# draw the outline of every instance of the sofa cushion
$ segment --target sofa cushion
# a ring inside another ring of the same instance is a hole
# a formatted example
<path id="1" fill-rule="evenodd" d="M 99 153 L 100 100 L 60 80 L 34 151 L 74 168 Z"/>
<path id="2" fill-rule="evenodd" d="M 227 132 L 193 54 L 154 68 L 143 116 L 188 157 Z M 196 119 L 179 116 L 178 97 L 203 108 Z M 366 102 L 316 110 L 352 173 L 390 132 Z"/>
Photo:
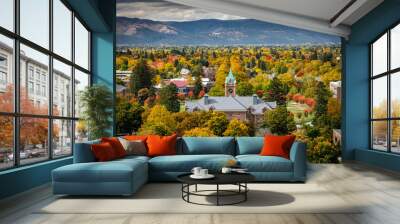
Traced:
<path id="1" fill-rule="evenodd" d="M 190 172 L 193 167 L 202 167 L 214 172 L 219 171 L 227 162 L 229 160 L 236 159 L 230 155 L 218 155 L 212 154 L 214 155 L 185 155 L 163 156 L 155 157 L 149 160 L 149 170 L 154 172 L 155 171 L 172 172 L 170 171 L 177 172 Z"/>
<path id="2" fill-rule="evenodd" d="M 236 148 L 236 155 L 253 154 L 258 154 L 260 153 L 264 143 L 264 138 L 262 137 L 237 137 L 236 140 L 237 143 Z"/>
<path id="3" fill-rule="evenodd" d="M 102 162 L 80 163 L 72 164 L 57 168 L 58 169 L 53 170 L 53 181 L 64 182 L 128 182 L 132 181 L 132 176 L 137 172 L 147 172 L 147 163 L 143 160 L 139 159 L 122 159 L 106 162 Z M 142 174 L 147 176 L 147 173 Z"/>
<path id="4" fill-rule="evenodd" d="M 234 155 L 235 151 L 235 143 L 233 137 L 182 137 L 182 154 L 190 155 L 209 154 L 217 154 Z"/>
<path id="5" fill-rule="evenodd" d="M 241 168 L 247 168 L 249 172 L 292 172 L 293 170 L 293 164 L 291 160 L 286 159 L 282 157 L 272 156 L 249 155 L 239 155 L 235 157 L 238 161 Z"/>

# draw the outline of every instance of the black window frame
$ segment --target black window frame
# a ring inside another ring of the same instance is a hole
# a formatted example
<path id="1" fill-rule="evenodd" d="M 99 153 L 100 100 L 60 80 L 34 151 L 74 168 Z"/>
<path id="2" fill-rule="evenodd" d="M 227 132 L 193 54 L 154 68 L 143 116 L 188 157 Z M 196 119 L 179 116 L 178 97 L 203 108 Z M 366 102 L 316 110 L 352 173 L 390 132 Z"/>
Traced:
<path id="1" fill-rule="evenodd" d="M 369 92 L 369 111 L 370 109 L 369 116 L 369 130 L 370 134 L 369 135 L 370 150 L 395 154 L 400 154 L 400 152 L 393 152 L 392 149 L 392 121 L 400 121 L 400 117 L 392 117 L 391 98 L 391 83 L 392 75 L 394 75 L 400 71 L 400 67 L 391 69 L 391 30 L 400 25 L 400 21 L 398 21 L 393 24 L 369 43 Z M 373 118 L 373 81 L 377 79 L 382 77 L 386 77 L 387 93 L 387 104 L 386 106 L 387 114 L 386 118 Z M 387 64 L 387 68 L 385 72 L 379 74 L 373 75 L 373 44 L 385 35 L 387 35 Z M 380 121 L 382 122 L 387 121 L 387 126 L 386 151 L 374 148 L 373 122 L 378 122 Z"/>
<path id="2" fill-rule="evenodd" d="M 71 24 L 72 28 L 71 37 L 71 59 L 67 59 L 53 51 L 53 0 L 48 0 L 49 4 L 49 44 L 48 49 L 39 45 L 20 35 L 20 0 L 13 0 L 14 19 L 14 30 L 12 31 L 0 26 L 0 35 L 7 37 L 13 40 L 13 50 L 12 54 L 13 58 L 12 73 L 14 80 L 14 87 L 13 112 L 4 112 L 0 111 L 0 116 L 9 117 L 13 118 L 13 166 L 0 168 L 0 172 L 17 168 L 45 162 L 52 160 L 57 160 L 68 157 L 73 156 L 75 139 L 75 132 L 76 122 L 80 118 L 75 116 L 75 101 L 76 95 L 74 86 L 75 78 L 75 69 L 76 69 L 88 75 L 89 79 L 88 85 L 92 86 L 92 73 L 91 69 L 92 61 L 91 53 L 92 45 L 91 41 L 92 31 L 89 27 L 79 15 L 65 0 L 60 0 L 71 12 Z M 20 43 L 48 56 L 49 60 L 48 65 L 48 84 L 47 88 L 48 92 L 48 115 L 28 114 L 20 112 Z M 48 134 L 47 138 L 48 144 L 48 157 L 37 162 L 21 164 L 20 159 L 20 119 L 24 117 L 31 118 L 42 118 L 47 119 L 48 125 Z M 72 96 L 71 103 L 72 109 L 70 116 L 59 116 L 53 114 L 53 58 L 71 67 L 71 87 Z M 71 121 L 72 126 L 71 141 L 71 154 L 54 157 L 53 142 L 52 134 L 53 130 L 53 122 L 57 120 L 62 120 Z M 88 70 L 75 63 L 75 17 L 85 27 L 88 32 Z"/>

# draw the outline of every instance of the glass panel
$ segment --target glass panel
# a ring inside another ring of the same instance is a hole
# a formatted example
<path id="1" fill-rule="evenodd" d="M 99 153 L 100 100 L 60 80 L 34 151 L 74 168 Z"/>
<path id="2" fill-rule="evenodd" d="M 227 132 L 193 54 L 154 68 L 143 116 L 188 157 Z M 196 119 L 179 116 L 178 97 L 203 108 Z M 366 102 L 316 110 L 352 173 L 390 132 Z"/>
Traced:
<path id="1" fill-rule="evenodd" d="M 0 26 L 9 30 L 12 31 L 14 30 L 13 26 L 14 12 L 13 0 L 1 0 L 0 3 Z"/>
<path id="2" fill-rule="evenodd" d="M 75 69 L 75 117 L 80 117 L 81 112 L 80 101 L 80 96 L 83 90 L 88 86 L 89 86 L 89 75 L 80 71 L 80 70 Z"/>
<path id="3" fill-rule="evenodd" d="M 55 157 L 59 157 L 69 155 L 73 154 L 72 153 L 72 121 L 70 120 L 53 120 L 53 132 L 52 136 L 53 140 L 53 156 Z"/>
<path id="4" fill-rule="evenodd" d="M 400 83 L 400 72 L 396 73 L 391 75 L 391 116 L 394 117 L 400 117 L 400 93 L 399 89 Z"/>
<path id="5" fill-rule="evenodd" d="M 72 21 L 71 23 L 72 16 L 72 12 L 59 0 L 54 0 L 53 3 L 53 51 L 58 54 L 70 60 L 71 60 L 71 51 L 72 45 L 71 41 L 72 37 Z"/>
<path id="6" fill-rule="evenodd" d="M 89 33 L 86 29 L 76 17 L 75 20 L 75 63 L 86 69 L 89 69 Z"/>
<path id="7" fill-rule="evenodd" d="M 400 153 L 400 120 L 393 120 L 395 121 L 391 121 L 391 151 L 393 152 Z"/>
<path id="8" fill-rule="evenodd" d="M 21 117 L 20 120 L 20 163 L 25 164 L 32 163 L 48 159 L 49 158 L 48 147 L 48 119 L 25 117 Z"/>
<path id="9" fill-rule="evenodd" d="M 373 76 L 380 74 L 387 71 L 387 34 L 383 35 L 383 36 L 373 43 L 372 47 L 373 53 L 372 51 L 373 57 L 372 55 L 373 65 L 372 63 L 373 71 Z"/>
<path id="10" fill-rule="evenodd" d="M 380 78 L 373 80 L 373 88 L 372 97 L 373 97 L 372 101 L 373 109 L 373 113 L 372 117 L 376 119 L 377 118 L 387 118 L 387 77 L 385 76 Z"/>
<path id="11" fill-rule="evenodd" d="M 49 58 L 48 56 L 21 44 L 20 75 L 21 88 L 20 91 L 20 107 L 21 113 L 30 114 L 37 114 L 44 115 L 48 114 L 49 99 L 48 88 L 48 66 Z"/>
<path id="12" fill-rule="evenodd" d="M 13 61 L 13 40 L 2 35 L 0 35 L 0 112 L 13 112 L 14 102 L 14 84 Z"/>
<path id="13" fill-rule="evenodd" d="M 20 0 L 20 32 L 22 36 L 31 41 L 43 47 L 48 48 L 49 44 L 49 0 L 34 0 L 36 1 L 28 0 Z"/>
<path id="14" fill-rule="evenodd" d="M 72 70 L 71 66 L 69 66 L 59 61 L 54 59 L 53 62 L 53 92 L 52 90 L 53 98 L 53 115 L 65 117 L 72 117 L 72 76 L 71 74 Z"/>
<path id="15" fill-rule="evenodd" d="M 83 142 L 88 140 L 88 131 L 87 126 L 84 120 L 80 120 L 75 122 L 75 143 L 79 142 Z"/>
<path id="16" fill-rule="evenodd" d="M 391 30 L 391 69 L 394 69 L 400 67 L 400 24 Z"/>
<path id="17" fill-rule="evenodd" d="M 373 121 L 372 124 L 372 135 L 373 149 L 385 151 L 387 151 L 387 121 Z"/>
<path id="18" fill-rule="evenodd" d="M 14 163 L 13 146 L 13 118 L 9 116 L 0 116 L 0 166 L 0 170 L 3 169 L 7 168 L 12 167 Z"/>

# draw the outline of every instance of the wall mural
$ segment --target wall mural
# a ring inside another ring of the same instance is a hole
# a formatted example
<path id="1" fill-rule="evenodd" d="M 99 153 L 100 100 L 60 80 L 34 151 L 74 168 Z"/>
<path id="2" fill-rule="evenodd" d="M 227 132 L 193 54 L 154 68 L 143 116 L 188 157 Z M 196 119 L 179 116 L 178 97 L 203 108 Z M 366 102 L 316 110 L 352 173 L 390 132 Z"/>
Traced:
<path id="1" fill-rule="evenodd" d="M 116 60 L 117 78 L 117 133 L 122 134 L 130 133 L 167 135 L 177 133 L 182 136 L 262 136 L 266 133 L 282 135 L 291 133 L 296 135 L 297 139 L 307 142 L 309 160 L 313 162 L 337 162 L 340 153 L 341 93 L 341 57 L 340 38 L 333 36 L 232 15 L 228 15 L 163 1 L 146 1 L 120 0 L 117 4 L 117 56 Z"/>

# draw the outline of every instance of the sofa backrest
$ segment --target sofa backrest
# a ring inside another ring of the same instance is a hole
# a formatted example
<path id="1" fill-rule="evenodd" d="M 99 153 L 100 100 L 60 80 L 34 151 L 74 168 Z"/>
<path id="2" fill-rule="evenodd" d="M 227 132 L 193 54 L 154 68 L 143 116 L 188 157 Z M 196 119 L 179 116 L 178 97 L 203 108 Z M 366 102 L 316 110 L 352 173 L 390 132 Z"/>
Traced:
<path id="1" fill-rule="evenodd" d="M 178 154 L 187 154 L 191 155 L 202 154 L 218 154 L 235 155 L 235 142 L 233 137 L 182 137 L 180 144 L 180 149 L 178 149 Z"/>
<path id="2" fill-rule="evenodd" d="M 91 145 L 100 143 L 100 140 L 92 140 L 94 141 L 90 141 L 79 143 L 75 143 L 74 148 L 73 159 L 73 163 L 78 163 L 95 162 L 96 160 L 91 150 Z"/>
<path id="3" fill-rule="evenodd" d="M 260 153 L 264 143 L 264 137 L 236 137 L 236 155 L 251 154 L 258 154 Z"/>

